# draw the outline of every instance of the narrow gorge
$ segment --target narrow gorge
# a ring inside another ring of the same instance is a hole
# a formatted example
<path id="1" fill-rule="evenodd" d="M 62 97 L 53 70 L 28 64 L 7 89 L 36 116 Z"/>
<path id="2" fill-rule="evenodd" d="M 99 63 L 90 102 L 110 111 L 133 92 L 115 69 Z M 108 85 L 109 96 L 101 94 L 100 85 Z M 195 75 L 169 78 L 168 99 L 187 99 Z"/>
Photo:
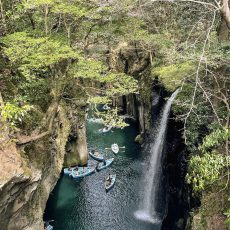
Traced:
<path id="1" fill-rule="evenodd" d="M 100 0 L 81 1 L 77 0 L 0 0 L 0 225 L 2 230 L 99 230 L 103 229 L 118 230 L 226 230 L 230 228 L 230 191 L 229 180 L 230 150 L 230 98 L 229 94 L 230 82 L 229 0 L 213 1 L 202 1 Z"/>

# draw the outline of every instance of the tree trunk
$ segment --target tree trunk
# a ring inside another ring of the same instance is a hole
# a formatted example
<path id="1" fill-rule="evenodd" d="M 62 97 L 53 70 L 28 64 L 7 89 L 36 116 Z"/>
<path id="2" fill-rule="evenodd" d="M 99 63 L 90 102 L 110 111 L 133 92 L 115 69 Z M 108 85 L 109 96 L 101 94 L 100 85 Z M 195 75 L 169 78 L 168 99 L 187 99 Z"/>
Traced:
<path id="1" fill-rule="evenodd" d="M 218 27 L 217 26 L 217 31 L 218 39 L 220 43 L 223 42 L 227 41 L 229 38 L 229 30 L 225 20 L 223 17 L 222 15 L 221 20 Z"/>
<path id="2" fill-rule="evenodd" d="M 4 34 L 6 30 L 7 27 L 5 17 L 4 11 L 3 7 L 2 0 L 0 0 L 0 21 L 2 21 L 1 25 L 2 24 L 3 25 L 3 29 L 2 34 Z M 1 32 L 0 30 L 0 34 L 1 36 Z"/>
<path id="3" fill-rule="evenodd" d="M 32 13 L 28 13 L 28 16 L 31 23 L 32 29 L 35 30 L 35 24 Z"/>
<path id="4" fill-rule="evenodd" d="M 1 108 L 4 104 L 3 99 L 0 91 L 0 106 Z"/>
<path id="5" fill-rule="evenodd" d="M 45 32 L 47 36 L 48 33 L 48 14 L 49 12 L 48 5 L 45 5 L 45 19 L 44 17 L 45 23 Z"/>
<path id="6" fill-rule="evenodd" d="M 221 0 L 221 10 L 220 8 L 223 17 L 225 21 L 228 28 L 229 30 L 230 28 L 230 13 L 229 4 L 229 0 Z"/>

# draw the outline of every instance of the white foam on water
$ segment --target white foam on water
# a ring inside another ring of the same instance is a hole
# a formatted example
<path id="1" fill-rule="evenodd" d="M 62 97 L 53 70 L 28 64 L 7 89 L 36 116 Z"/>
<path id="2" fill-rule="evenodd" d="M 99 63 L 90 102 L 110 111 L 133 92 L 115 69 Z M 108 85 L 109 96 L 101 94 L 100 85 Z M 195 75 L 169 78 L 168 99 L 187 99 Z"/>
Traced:
<path id="1" fill-rule="evenodd" d="M 146 212 L 146 210 L 139 210 L 135 212 L 134 215 L 136 218 L 136 219 L 140 220 L 144 222 L 155 224 L 159 224 L 161 223 L 161 219 L 153 214 L 152 216 L 150 213 Z"/>

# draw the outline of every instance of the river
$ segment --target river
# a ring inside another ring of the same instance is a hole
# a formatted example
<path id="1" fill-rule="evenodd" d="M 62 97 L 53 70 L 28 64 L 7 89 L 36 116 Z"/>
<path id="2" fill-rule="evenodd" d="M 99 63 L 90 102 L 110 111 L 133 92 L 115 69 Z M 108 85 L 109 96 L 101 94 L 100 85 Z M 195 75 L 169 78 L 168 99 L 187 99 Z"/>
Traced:
<path id="1" fill-rule="evenodd" d="M 134 123 L 123 129 L 115 129 L 111 132 L 104 134 L 99 133 L 98 130 L 102 128 L 102 124 L 89 121 L 87 123 L 87 140 L 89 149 L 95 147 L 105 154 L 106 158 L 115 157 L 115 160 L 111 167 L 86 177 L 79 181 L 73 179 L 65 175 L 61 175 L 60 179 L 52 192 L 48 201 L 44 216 L 44 220 L 55 220 L 52 223 L 54 230 L 100 230 L 104 229 L 113 230 L 147 230 L 158 229 L 161 227 L 138 220 L 134 216 L 134 212 L 139 209 L 140 200 L 143 199 L 141 180 L 142 181 L 146 161 L 142 155 L 140 150 L 140 146 L 133 141 L 137 133 L 137 128 Z M 109 174 L 116 173 L 117 179 L 114 187 L 106 194 L 104 187 L 104 178 Z M 105 147 L 108 147 L 115 142 L 120 146 L 126 146 L 125 152 L 119 152 L 116 156 L 108 150 L 106 152 Z M 89 158 L 89 164 L 93 164 L 96 162 Z"/>

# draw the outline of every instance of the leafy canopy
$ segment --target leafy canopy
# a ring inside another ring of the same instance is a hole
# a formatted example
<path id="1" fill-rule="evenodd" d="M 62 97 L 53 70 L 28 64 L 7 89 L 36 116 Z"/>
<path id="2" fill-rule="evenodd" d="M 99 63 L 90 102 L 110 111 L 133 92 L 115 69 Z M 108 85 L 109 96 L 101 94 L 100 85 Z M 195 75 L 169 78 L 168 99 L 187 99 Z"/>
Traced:
<path id="1" fill-rule="evenodd" d="M 10 60 L 12 65 L 19 68 L 19 69 L 25 76 L 30 77 L 30 71 L 35 70 L 43 69 L 47 70 L 47 67 L 54 65 L 62 61 L 70 59 L 76 59 L 79 55 L 71 48 L 67 45 L 57 40 L 47 37 L 34 37 L 26 32 L 17 32 L 3 38 L 2 41 L 5 46 L 3 50 L 5 54 Z"/>
<path id="2" fill-rule="evenodd" d="M 222 169 L 228 165 L 229 165 L 230 161 L 230 157 L 215 153 L 206 153 L 202 156 L 198 156 L 200 155 L 194 156 L 192 157 L 189 162 L 189 172 L 186 177 L 188 183 L 192 185 L 195 192 L 198 192 L 203 190 L 208 187 L 207 186 L 212 184 L 218 179 L 222 172 Z"/>

